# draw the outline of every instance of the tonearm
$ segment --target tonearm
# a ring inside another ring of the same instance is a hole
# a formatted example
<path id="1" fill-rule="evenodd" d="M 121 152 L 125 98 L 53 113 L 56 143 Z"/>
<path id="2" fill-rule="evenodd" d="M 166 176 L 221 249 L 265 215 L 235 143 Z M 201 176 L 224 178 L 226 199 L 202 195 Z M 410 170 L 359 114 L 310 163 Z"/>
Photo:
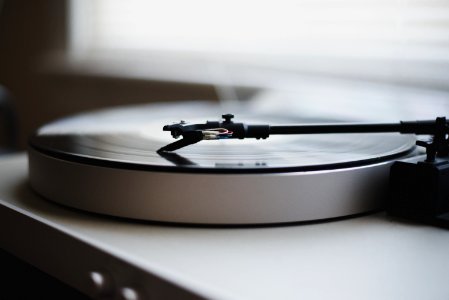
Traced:
<path id="1" fill-rule="evenodd" d="M 286 125 L 250 124 L 233 122 L 234 115 L 230 114 L 225 114 L 222 121 L 210 121 L 200 124 L 190 124 L 184 121 L 164 126 L 163 131 L 170 131 L 172 136 L 177 139 L 182 136 L 182 139 L 161 148 L 159 152 L 163 151 L 170 152 L 199 142 L 203 140 L 242 139 L 248 138 L 265 139 L 272 135 L 304 134 L 363 133 L 398 132 L 404 134 L 429 135 L 433 136 L 432 141 L 418 141 L 417 145 L 421 146 L 426 148 L 427 157 L 426 161 L 430 162 L 435 161 L 436 156 L 444 157 L 449 155 L 449 140 L 447 136 L 449 133 L 449 123 L 445 117 L 439 117 L 435 120 L 417 121 L 403 121 L 396 123 L 386 123 L 362 124 L 358 123 L 350 124 L 316 124 Z"/>

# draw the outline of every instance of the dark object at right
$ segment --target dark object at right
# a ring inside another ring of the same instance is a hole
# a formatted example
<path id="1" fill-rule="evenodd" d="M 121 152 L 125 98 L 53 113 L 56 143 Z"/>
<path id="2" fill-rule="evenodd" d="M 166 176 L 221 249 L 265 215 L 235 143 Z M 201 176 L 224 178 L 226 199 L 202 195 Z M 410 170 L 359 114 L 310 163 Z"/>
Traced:
<path id="1" fill-rule="evenodd" d="M 437 159 L 433 162 L 422 161 L 417 163 L 401 162 L 396 162 L 392 165 L 390 173 L 390 198 L 387 204 L 387 212 L 392 215 L 408 219 L 415 221 L 428 223 L 434 225 L 449 228 L 449 161 L 447 157 Z"/>

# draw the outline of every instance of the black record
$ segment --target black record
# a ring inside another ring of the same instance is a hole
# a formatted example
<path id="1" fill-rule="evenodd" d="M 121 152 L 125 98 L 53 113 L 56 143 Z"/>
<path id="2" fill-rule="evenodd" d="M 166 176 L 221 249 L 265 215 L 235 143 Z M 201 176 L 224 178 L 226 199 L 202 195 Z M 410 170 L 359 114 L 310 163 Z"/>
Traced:
<path id="1" fill-rule="evenodd" d="M 174 141 L 169 133 L 161 130 L 163 126 L 182 119 L 194 123 L 202 123 L 208 120 L 219 120 L 221 113 L 216 106 L 206 106 L 202 104 L 190 104 L 183 106 L 177 105 L 175 112 L 172 106 L 141 106 L 111 109 L 84 114 L 54 122 L 43 127 L 30 139 L 30 146 L 48 155 L 70 161 L 108 167 L 174 172 L 227 173 L 259 173 L 323 170 L 377 163 L 407 154 L 414 149 L 415 136 L 392 133 L 352 134 L 333 134 L 270 136 L 267 140 L 241 139 L 203 141 L 172 153 L 158 154 L 157 150 Z M 256 117 L 244 112 L 236 114 L 236 121 L 248 123 L 277 124 L 292 123 L 291 119 L 287 120 L 276 117 L 262 116 Z M 292 122 L 298 123 L 314 121 L 297 119 Z"/>

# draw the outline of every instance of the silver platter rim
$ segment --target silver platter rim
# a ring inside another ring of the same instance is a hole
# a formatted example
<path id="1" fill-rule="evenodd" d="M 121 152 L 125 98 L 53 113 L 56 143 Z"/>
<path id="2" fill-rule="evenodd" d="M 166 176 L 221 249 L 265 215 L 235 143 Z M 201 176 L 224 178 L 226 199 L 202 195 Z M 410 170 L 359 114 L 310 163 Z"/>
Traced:
<path id="1" fill-rule="evenodd" d="M 86 211 L 120 217 L 143 220 L 175 223 L 229 225 L 246 225 L 286 223 L 328 219 L 352 215 L 381 209 L 384 201 L 387 197 L 389 170 L 393 160 L 368 165 L 330 170 L 278 173 L 248 174 L 197 174 L 133 170 L 98 166 L 74 162 L 47 155 L 33 148 L 29 148 L 29 177 L 32 188 L 40 195 L 54 202 Z M 419 160 L 419 155 L 406 159 L 415 161 Z"/>

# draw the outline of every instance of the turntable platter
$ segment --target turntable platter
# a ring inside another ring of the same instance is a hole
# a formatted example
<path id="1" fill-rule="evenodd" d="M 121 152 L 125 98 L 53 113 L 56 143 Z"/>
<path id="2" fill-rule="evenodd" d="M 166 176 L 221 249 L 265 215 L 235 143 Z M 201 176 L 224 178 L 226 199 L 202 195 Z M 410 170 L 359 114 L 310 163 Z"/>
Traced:
<path id="1" fill-rule="evenodd" d="M 393 133 L 274 136 L 266 140 L 243 140 L 205 141 L 180 150 L 176 153 L 158 154 L 156 150 L 172 141 L 170 136 L 162 131 L 162 125 L 179 120 L 179 115 L 191 121 L 217 118 L 221 113 L 218 106 L 193 103 L 179 105 L 150 105 L 116 108 L 79 115 L 54 122 L 43 127 L 29 140 L 30 180 L 33 187 L 39 194 L 53 201 L 80 209 L 117 216 L 157 221 L 210 224 L 253 224 L 293 222 L 333 218 L 378 209 L 384 199 L 389 169 L 392 159 L 405 158 L 414 151 L 414 136 Z M 280 120 L 274 117 L 263 116 L 263 121 L 276 124 L 290 122 L 303 123 L 311 120 Z M 247 112 L 241 112 L 238 117 L 249 122 L 261 122 L 261 116 L 254 116 Z"/>

